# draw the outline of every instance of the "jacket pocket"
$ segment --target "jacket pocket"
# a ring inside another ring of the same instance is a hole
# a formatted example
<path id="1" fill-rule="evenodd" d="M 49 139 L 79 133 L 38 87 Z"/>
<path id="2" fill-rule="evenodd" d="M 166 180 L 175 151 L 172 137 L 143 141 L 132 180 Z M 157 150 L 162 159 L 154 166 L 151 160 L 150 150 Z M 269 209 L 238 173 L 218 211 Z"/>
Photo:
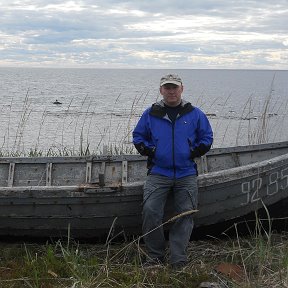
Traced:
<path id="1" fill-rule="evenodd" d="M 163 140 L 157 140 L 155 148 L 155 164 L 160 167 L 170 168 L 173 165 L 172 160 L 172 151 L 171 147 L 170 142 Z"/>
<path id="2" fill-rule="evenodd" d="M 194 150 L 193 145 L 193 139 L 191 138 L 189 138 L 187 139 L 190 151 L 193 151 Z"/>

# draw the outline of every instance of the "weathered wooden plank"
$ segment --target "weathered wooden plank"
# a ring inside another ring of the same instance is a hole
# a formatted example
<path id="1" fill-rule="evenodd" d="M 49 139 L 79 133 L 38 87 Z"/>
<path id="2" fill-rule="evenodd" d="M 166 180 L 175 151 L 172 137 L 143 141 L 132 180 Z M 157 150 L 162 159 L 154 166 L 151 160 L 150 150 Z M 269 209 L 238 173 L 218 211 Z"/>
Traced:
<path id="1" fill-rule="evenodd" d="M 8 186 L 9 172 L 10 163 L 4 163 L 6 164 L 0 163 L 0 187 L 6 187 Z"/>
<path id="2" fill-rule="evenodd" d="M 53 163 L 47 163 L 46 166 L 46 184 L 47 186 L 51 186 L 52 184 L 52 167 Z"/>
<path id="3" fill-rule="evenodd" d="M 67 217 L 93 217 L 93 215 L 97 215 L 100 217 L 119 217 L 127 214 L 132 215 L 141 215 L 141 202 L 139 199 L 123 200 L 119 206 L 119 201 L 114 200 L 108 202 L 106 201 L 85 201 L 85 205 L 79 201 L 67 201 L 67 203 L 61 203 L 61 201 L 50 201 L 45 203 L 45 201 L 33 201 L 29 203 L 18 203 L 15 201 L 11 201 L 5 205 L 1 204 L 0 217 L 12 217 L 16 216 L 27 217 Z M 111 211 L 108 215 L 107 211 Z"/>
<path id="4" fill-rule="evenodd" d="M 15 163 L 11 162 L 13 163 L 10 163 L 9 168 L 8 183 L 8 187 L 12 187 L 14 182 L 14 177 L 15 167 Z"/>
<path id="5" fill-rule="evenodd" d="M 67 186 L 74 185 L 78 185 L 86 183 L 86 162 L 82 162 L 80 163 L 53 163 L 52 174 L 51 185 L 54 186 L 69 185 Z"/>
<path id="6" fill-rule="evenodd" d="M 108 231 L 113 224 L 115 233 L 122 231 L 125 226 L 125 232 L 135 233 L 141 233 L 141 217 L 133 217 L 128 214 L 124 217 L 119 218 L 111 217 L 104 218 L 98 216 L 87 218 L 83 217 L 73 218 L 23 218 L 15 217 L 6 219 L 0 218 L 0 227 L 5 227 L 5 229 L 0 229 L 0 235 L 43 237 L 67 237 L 69 232 L 70 237 L 77 238 L 91 238 L 100 237 L 107 234 L 107 227 L 109 227 Z M 86 225 L 82 225 L 84 221 Z"/>
<path id="7" fill-rule="evenodd" d="M 91 182 L 92 170 L 92 161 L 87 161 L 86 166 L 86 183 L 90 183 Z"/>
<path id="8" fill-rule="evenodd" d="M 122 161 L 122 182 L 121 180 L 122 184 L 123 184 L 127 183 L 128 179 L 128 162 L 126 161 Z"/>

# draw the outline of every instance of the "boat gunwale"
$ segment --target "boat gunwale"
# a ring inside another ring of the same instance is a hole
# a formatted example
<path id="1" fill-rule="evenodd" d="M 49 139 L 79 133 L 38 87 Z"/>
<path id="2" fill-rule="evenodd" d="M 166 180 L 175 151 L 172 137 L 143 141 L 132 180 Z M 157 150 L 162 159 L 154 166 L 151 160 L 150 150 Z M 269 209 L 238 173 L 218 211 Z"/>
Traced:
<path id="1" fill-rule="evenodd" d="M 108 155 L 100 155 L 78 156 L 54 156 L 18 157 L 0 157 L 0 164 L 19 163 L 28 163 L 26 164 L 35 163 L 43 164 L 48 163 L 71 163 L 78 162 L 76 163 L 97 162 L 101 162 L 108 161 L 106 162 L 137 161 L 146 161 L 148 157 L 144 157 L 138 154 L 130 154 L 112 155 L 106 154 Z M 284 141 L 280 142 L 261 144 L 247 145 L 239 146 L 235 146 L 220 148 L 214 148 L 209 151 L 204 157 L 215 156 L 220 154 L 241 153 L 257 151 L 272 150 L 276 148 L 288 148 L 288 141 Z"/>
<path id="2" fill-rule="evenodd" d="M 225 183 L 230 182 L 260 174 L 285 165 L 288 167 L 288 153 L 268 159 L 253 163 L 241 166 L 226 169 L 217 171 L 210 172 L 206 174 L 202 174 L 198 176 L 198 183 L 199 187 L 206 187 L 211 186 L 225 182 Z M 99 192 L 103 190 L 103 187 L 97 186 L 91 187 L 91 184 L 87 183 L 78 185 L 60 186 L 55 185 L 53 186 L 22 186 L 4 187 L 0 187 L 0 192 L 4 192 L 15 191 L 20 192 L 21 190 L 29 192 L 36 191 L 68 191 L 83 192 L 89 194 L 89 190 L 92 191 L 94 190 Z M 145 181 L 139 181 L 133 182 L 123 183 L 117 186 L 113 185 L 109 186 L 105 186 L 104 190 L 111 188 L 115 193 L 119 191 L 120 195 L 122 191 L 129 190 L 129 188 L 140 187 L 144 184 Z"/>
<path id="3" fill-rule="evenodd" d="M 241 179 L 256 175 L 269 171 L 278 167 L 286 165 L 288 168 L 288 153 L 285 154 L 253 163 L 226 169 L 210 172 L 206 174 L 202 174 L 198 176 L 198 182 L 200 186 L 206 186 L 215 185 L 217 179 L 221 180 L 221 183 L 226 182 L 234 181 L 238 179 Z"/>
<path id="4" fill-rule="evenodd" d="M 258 144 L 248 145 L 238 146 L 234 146 L 219 148 L 214 148 L 209 151 L 206 155 L 217 155 L 221 154 L 240 153 L 259 151 L 266 151 L 273 150 L 276 148 L 287 148 L 288 146 L 288 141 L 284 141 L 280 142 L 270 143 Z"/>

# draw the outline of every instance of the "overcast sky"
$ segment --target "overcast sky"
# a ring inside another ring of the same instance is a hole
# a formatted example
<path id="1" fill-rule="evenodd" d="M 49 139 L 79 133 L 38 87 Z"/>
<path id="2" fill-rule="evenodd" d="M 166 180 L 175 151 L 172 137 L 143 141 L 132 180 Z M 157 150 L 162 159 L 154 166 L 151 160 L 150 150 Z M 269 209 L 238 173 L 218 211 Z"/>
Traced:
<path id="1" fill-rule="evenodd" d="M 0 0 L 0 66 L 71 67 L 118 68 L 196 68 L 271 69 L 288 69 L 288 0 L 254 0 L 133 0 L 127 1 L 105 0 L 60 1 L 56 0 Z"/>

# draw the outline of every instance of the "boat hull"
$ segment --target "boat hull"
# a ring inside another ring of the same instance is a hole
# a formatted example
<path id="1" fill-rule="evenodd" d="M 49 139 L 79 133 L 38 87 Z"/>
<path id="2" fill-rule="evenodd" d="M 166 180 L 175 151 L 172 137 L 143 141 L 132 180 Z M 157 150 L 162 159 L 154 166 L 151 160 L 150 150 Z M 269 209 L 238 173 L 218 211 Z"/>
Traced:
<path id="1" fill-rule="evenodd" d="M 14 171 L 14 179 L 11 175 L 12 171 L 8 172 L 6 186 L 0 188 L 0 236 L 54 237 L 93 238 L 107 236 L 111 237 L 119 234 L 141 234 L 142 193 L 145 169 L 145 163 L 141 158 L 130 157 L 121 160 L 121 174 L 117 173 L 117 168 L 110 170 L 122 179 L 128 178 L 129 170 L 123 169 L 123 165 L 130 165 L 129 159 L 137 163 L 138 175 L 135 171 L 131 174 L 138 181 L 123 181 L 109 186 L 109 180 L 101 182 L 100 171 L 104 161 L 98 161 L 100 167 L 97 171 L 98 183 L 85 183 L 81 182 L 77 185 L 55 185 L 55 183 L 64 184 L 55 181 L 54 185 L 28 185 L 24 186 L 20 176 Z M 198 178 L 199 192 L 199 211 L 194 216 L 196 229 L 220 224 L 231 220 L 236 222 L 239 218 L 252 213 L 264 207 L 269 213 L 269 207 L 278 203 L 288 198 L 288 155 L 282 151 L 279 156 L 273 154 L 267 159 L 249 164 L 201 174 Z M 38 160 L 34 164 L 32 160 L 22 160 L 18 162 L 24 164 L 25 171 L 28 161 L 34 168 L 42 165 L 46 175 L 46 184 L 49 183 L 49 165 Z M 174 217 L 172 197 L 167 203 L 165 220 Z M 90 173 L 85 159 L 85 165 L 80 164 L 86 169 L 83 177 L 87 180 Z M 9 177 L 13 178 L 13 184 L 18 182 L 22 185 L 12 185 L 8 187 Z M 15 158 L 12 162 L 4 159 L 2 164 L 15 163 Z M 67 163 L 63 159 L 59 162 Z M 282 211 L 283 216 L 287 211 Z M 109 163 L 113 162 L 110 158 Z"/>

